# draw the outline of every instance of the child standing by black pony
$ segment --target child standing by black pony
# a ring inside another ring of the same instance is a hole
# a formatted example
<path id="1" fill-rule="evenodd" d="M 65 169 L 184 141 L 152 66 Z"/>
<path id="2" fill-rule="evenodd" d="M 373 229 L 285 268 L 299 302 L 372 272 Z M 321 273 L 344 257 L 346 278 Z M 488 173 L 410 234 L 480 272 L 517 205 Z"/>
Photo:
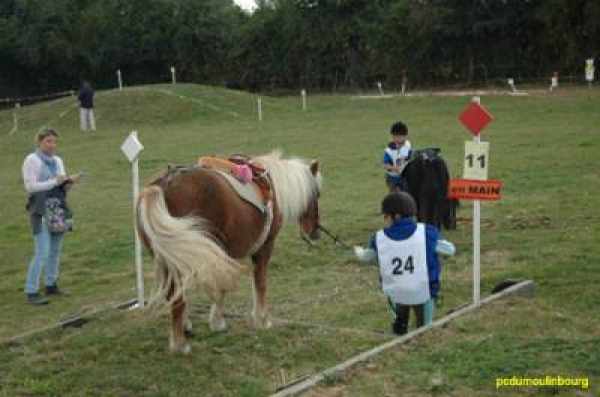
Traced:
<path id="1" fill-rule="evenodd" d="M 401 335 L 407 332 L 411 307 L 414 311 L 417 319 L 417 328 L 429 324 L 433 321 L 434 300 L 439 296 L 441 265 L 437 254 L 454 255 L 455 249 L 453 244 L 440 238 L 439 231 L 433 226 L 415 222 L 416 208 L 414 200 L 407 192 L 389 193 L 382 202 L 381 207 L 386 226 L 374 234 L 369 243 L 369 248 L 355 247 L 355 254 L 359 260 L 364 262 L 377 261 L 379 268 L 381 286 L 395 315 L 392 327 L 394 333 Z"/>
<path id="2" fill-rule="evenodd" d="M 383 166 L 386 172 L 386 183 L 390 192 L 395 192 L 406 191 L 406 182 L 402 176 L 402 172 L 410 157 L 411 151 L 411 144 L 408 138 L 408 127 L 401 121 L 397 121 L 391 126 L 390 131 L 392 140 L 384 150 Z"/>

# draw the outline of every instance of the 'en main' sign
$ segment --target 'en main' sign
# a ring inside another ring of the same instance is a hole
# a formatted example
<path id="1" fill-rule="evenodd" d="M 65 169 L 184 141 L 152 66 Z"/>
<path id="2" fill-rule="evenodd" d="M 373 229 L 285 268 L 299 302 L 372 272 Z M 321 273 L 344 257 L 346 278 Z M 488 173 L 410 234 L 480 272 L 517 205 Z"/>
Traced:
<path id="1" fill-rule="evenodd" d="M 502 182 L 498 180 L 480 180 L 458 179 L 451 179 L 448 188 L 448 198 L 453 199 L 487 200 L 500 200 L 500 191 L 502 186 Z"/>

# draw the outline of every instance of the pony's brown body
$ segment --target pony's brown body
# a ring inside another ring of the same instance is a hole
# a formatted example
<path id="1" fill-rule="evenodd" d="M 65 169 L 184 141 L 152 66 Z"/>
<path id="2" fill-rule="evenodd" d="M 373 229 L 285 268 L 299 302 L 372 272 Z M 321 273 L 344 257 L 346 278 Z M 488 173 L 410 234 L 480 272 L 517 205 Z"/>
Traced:
<path id="1" fill-rule="evenodd" d="M 163 189 L 169 212 L 175 217 L 191 216 L 199 217 L 209 222 L 208 231 L 220 241 L 229 256 L 238 259 L 248 256 L 248 252 L 256 241 L 256 237 L 263 231 L 265 216 L 251 204 L 241 198 L 236 194 L 232 194 L 232 188 L 224 177 L 213 171 L 195 167 L 192 171 L 180 173 L 168 181 L 160 180 L 154 183 Z M 270 229 L 269 237 L 276 236 L 281 227 L 282 220 L 276 205 L 273 205 L 273 222 Z M 273 238 L 268 238 L 262 248 L 273 242 Z"/>
<path id="2" fill-rule="evenodd" d="M 318 223 L 318 163 L 314 163 L 304 170 L 297 160 L 281 160 L 277 154 L 263 159 L 273 166 L 273 179 L 272 218 L 268 217 L 255 207 L 238 196 L 223 176 L 212 170 L 193 168 L 167 173 L 154 181 L 142 192 L 138 206 L 138 226 L 144 243 L 153 253 L 157 267 L 158 292 L 154 299 L 171 304 L 171 350 L 187 353 L 191 350 L 185 339 L 184 327 L 192 324 L 187 320 L 185 291 L 192 285 L 192 279 L 198 279 L 213 302 L 209 322 L 212 330 L 222 330 L 226 328 L 223 310 L 224 295 L 235 287 L 241 267 L 237 260 L 250 256 L 253 264 L 254 306 L 252 316 L 255 328 L 270 328 L 266 299 L 267 285 L 267 266 L 272 254 L 274 243 L 286 217 L 281 204 L 287 200 L 293 203 L 283 207 L 287 213 L 300 222 L 305 233 L 316 239 Z M 267 221 L 268 234 L 260 246 L 256 247 Z M 290 180 L 275 168 L 286 170 L 286 166 L 295 180 Z M 307 195 L 298 201 L 291 194 Z M 306 184 L 305 188 L 297 191 L 297 184 Z M 285 161 L 295 161 L 289 164 Z"/>

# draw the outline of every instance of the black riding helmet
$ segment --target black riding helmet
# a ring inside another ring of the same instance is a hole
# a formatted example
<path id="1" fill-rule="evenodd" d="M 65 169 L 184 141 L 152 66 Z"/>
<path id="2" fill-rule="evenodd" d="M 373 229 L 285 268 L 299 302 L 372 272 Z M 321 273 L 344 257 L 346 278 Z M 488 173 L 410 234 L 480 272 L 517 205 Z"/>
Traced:
<path id="1" fill-rule="evenodd" d="M 406 125 L 401 121 L 398 121 L 393 124 L 392 125 L 390 129 L 390 134 L 395 135 L 408 135 L 408 129 Z"/>
<path id="2" fill-rule="evenodd" d="M 383 215 L 398 216 L 402 218 L 410 218 L 416 216 L 416 204 L 411 195 L 405 192 L 395 192 L 387 195 L 383 200 L 381 204 L 381 211 Z"/>

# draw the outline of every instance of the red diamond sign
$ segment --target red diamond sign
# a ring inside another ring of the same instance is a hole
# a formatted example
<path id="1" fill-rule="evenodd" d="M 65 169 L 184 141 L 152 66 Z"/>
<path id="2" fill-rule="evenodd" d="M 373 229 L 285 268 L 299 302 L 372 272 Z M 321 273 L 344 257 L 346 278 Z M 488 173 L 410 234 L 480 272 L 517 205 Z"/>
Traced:
<path id="1" fill-rule="evenodd" d="M 479 104 L 475 102 L 471 102 L 464 111 L 460 114 L 459 119 L 463 125 L 469 129 L 473 135 L 477 136 L 493 119 L 492 115 L 484 108 Z"/>

